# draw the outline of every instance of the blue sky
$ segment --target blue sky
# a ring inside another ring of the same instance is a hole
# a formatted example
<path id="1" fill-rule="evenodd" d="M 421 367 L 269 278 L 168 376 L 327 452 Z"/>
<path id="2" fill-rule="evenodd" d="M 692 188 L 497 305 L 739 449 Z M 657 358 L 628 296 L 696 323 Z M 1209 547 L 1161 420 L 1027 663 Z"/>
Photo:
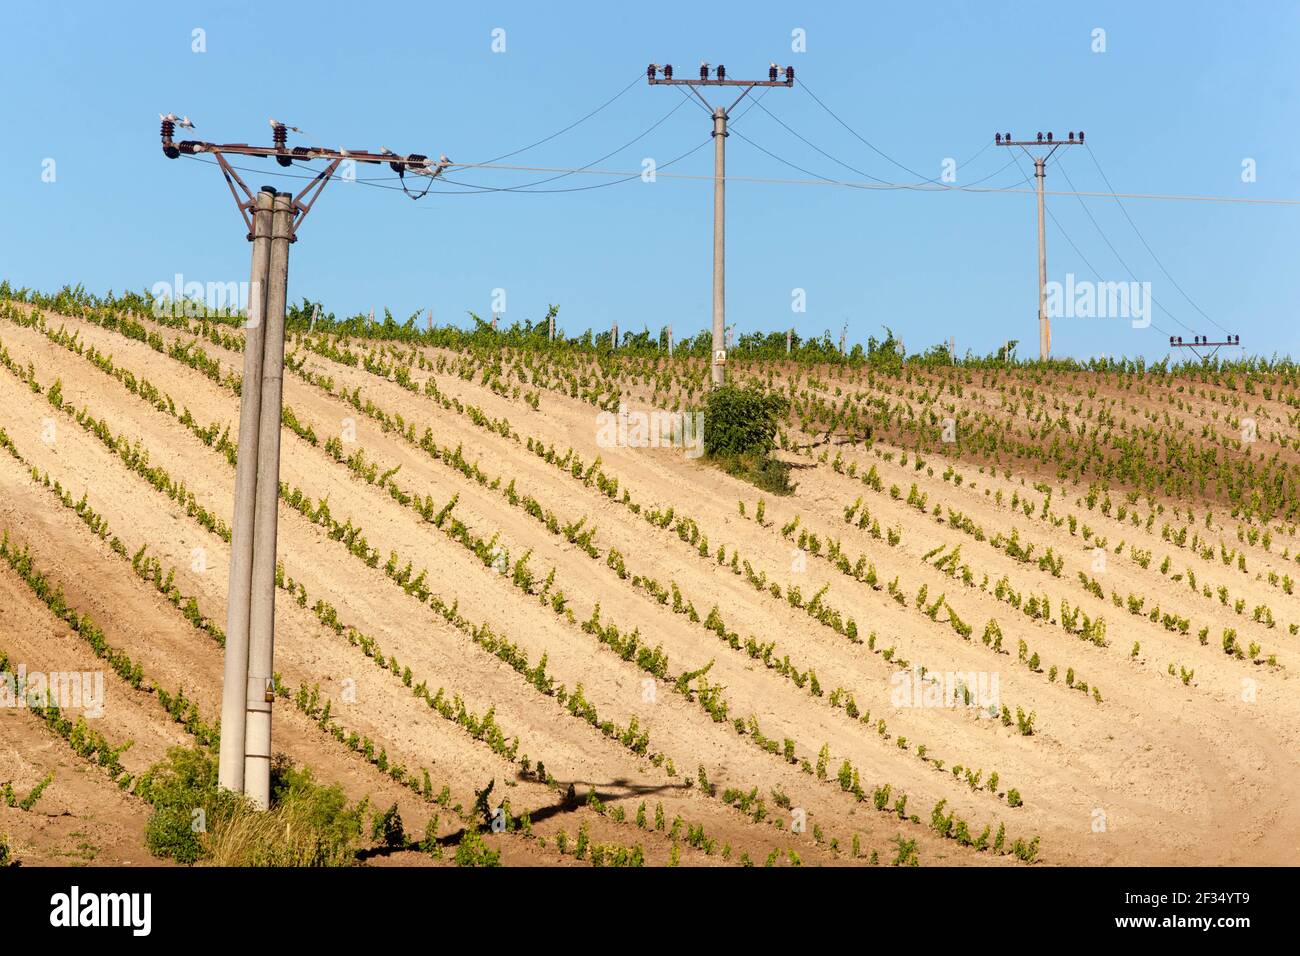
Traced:
<path id="1" fill-rule="evenodd" d="M 796 88 L 771 90 L 761 104 L 822 151 L 875 178 L 910 183 L 914 177 L 872 151 L 819 106 L 809 89 L 875 148 L 926 177 L 939 177 L 944 158 L 957 158 L 959 184 L 994 174 L 1010 151 L 985 146 L 995 131 L 1086 130 L 1091 149 L 1117 191 L 1266 198 L 1300 197 L 1296 61 L 1300 6 L 1292 3 L 1177 3 L 683 4 L 489 3 L 388 7 L 357 3 L 6 3 L 0 17 L 5 139 L 0 149 L 0 277 L 46 290 L 77 281 L 96 291 L 146 288 L 179 274 L 204 283 L 246 280 L 250 251 L 230 196 L 215 167 L 160 154 L 157 113 L 189 114 L 202 140 L 269 143 L 268 116 L 302 127 L 320 145 L 379 148 L 479 162 L 552 134 L 641 78 L 613 104 L 572 131 L 507 162 L 541 166 L 581 167 L 642 133 L 682 100 L 676 89 L 645 86 L 645 64 L 671 62 L 680 76 L 721 61 L 732 77 L 763 76 L 770 61 L 796 66 Z M 663 178 L 578 192 L 433 194 L 415 203 L 393 190 L 332 182 L 306 222 L 291 255 L 290 298 L 317 298 L 337 313 L 432 310 L 440 323 L 491 312 L 493 289 L 506 289 L 506 320 L 541 317 L 553 301 L 565 330 L 674 326 L 679 337 L 708 325 L 711 302 L 711 183 Z M 853 342 L 892 326 L 912 351 L 954 336 L 959 350 L 990 351 L 1011 337 L 1029 354 L 1036 342 L 1036 232 L 1032 197 L 731 182 L 728 189 L 728 320 L 744 331 L 796 328 L 807 336 L 848 325 Z M 1148 330 L 1121 319 L 1059 319 L 1053 328 L 1056 355 L 1165 355 L 1166 333 L 1221 333 L 1196 307 L 1259 354 L 1296 353 L 1300 207 L 1131 200 L 1124 207 L 1194 307 L 1165 276 L 1112 199 L 1085 200 L 1105 236 L 1159 302 Z M 1049 279 L 1130 280 L 1076 197 L 1049 197 L 1049 209 L 1098 273 L 1092 273 L 1051 221 L 1048 227 Z M 646 156 L 662 162 L 709 140 L 710 118 L 686 102 L 655 129 L 599 168 L 637 170 Z M 779 157 L 825 177 L 862 181 L 754 108 L 735 129 Z M 734 134 L 727 143 L 729 175 L 808 179 Z M 1062 148 L 1047 188 L 1105 189 L 1086 150 Z M 271 163 L 244 159 L 248 185 L 302 186 Z M 459 182 L 507 186 L 546 174 L 460 171 Z M 705 145 L 672 171 L 711 176 L 711 145 Z M 593 185 L 604 178 L 575 174 L 547 188 Z M 806 290 L 806 313 L 791 311 L 793 289 Z M 807 52 L 791 51 L 794 29 L 805 31 Z M 1093 52 L 1093 29 L 1105 29 L 1105 53 Z M 205 30 L 206 52 L 192 52 L 194 29 Z M 505 52 L 492 52 L 493 29 L 505 30 Z M 1241 181 L 1245 159 L 1255 160 L 1256 182 Z M 986 184 L 1015 185 L 1014 166 Z M 44 160 L 55 160 L 55 182 L 42 182 Z M 362 166 L 359 177 L 390 173 Z"/>

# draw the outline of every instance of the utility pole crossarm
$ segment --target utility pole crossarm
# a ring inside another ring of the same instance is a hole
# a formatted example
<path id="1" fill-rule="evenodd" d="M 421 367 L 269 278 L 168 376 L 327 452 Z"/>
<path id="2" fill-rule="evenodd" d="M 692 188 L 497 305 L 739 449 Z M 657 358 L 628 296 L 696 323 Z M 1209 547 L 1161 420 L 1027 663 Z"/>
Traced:
<path id="1" fill-rule="evenodd" d="M 1240 336 L 1235 334 L 1227 334 L 1224 341 L 1209 341 L 1207 336 L 1194 334 L 1192 342 L 1185 342 L 1181 336 L 1170 336 L 1169 343 L 1171 348 L 1188 348 L 1204 362 L 1208 362 L 1216 355 L 1220 348 L 1227 347 L 1241 347 Z M 1206 354 L 1202 354 L 1202 349 L 1210 349 Z"/>
<path id="2" fill-rule="evenodd" d="M 220 166 L 248 230 L 248 240 L 253 240 L 252 212 L 256 198 L 226 159 L 227 155 L 274 158 L 281 167 L 291 167 L 294 163 L 322 159 L 331 161 L 292 201 L 293 220 L 291 241 L 296 241 L 296 230 L 341 163 L 348 160 L 373 165 L 387 163 L 400 178 L 409 173 L 436 179 L 453 163 L 444 155 L 435 160 L 421 154 L 400 155 L 384 149 L 378 152 L 317 147 L 287 147 L 287 125 L 272 119 L 273 146 L 256 146 L 244 143 L 216 143 L 194 140 L 175 141 L 175 127 L 194 128 L 188 117 L 179 119 L 173 114 L 161 115 L 161 145 L 165 156 L 172 159 L 182 156 L 212 155 Z M 241 201 L 236 183 L 246 198 Z"/>

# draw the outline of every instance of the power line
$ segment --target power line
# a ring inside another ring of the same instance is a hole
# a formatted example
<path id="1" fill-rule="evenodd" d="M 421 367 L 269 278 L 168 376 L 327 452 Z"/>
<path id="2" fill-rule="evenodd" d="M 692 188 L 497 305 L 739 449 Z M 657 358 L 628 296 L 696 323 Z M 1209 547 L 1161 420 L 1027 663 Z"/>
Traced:
<path id="1" fill-rule="evenodd" d="M 457 185 L 470 186 L 474 188 L 457 192 L 440 190 L 439 195 L 480 195 L 487 191 L 513 192 L 527 194 L 547 194 L 580 192 L 609 187 L 642 178 L 643 174 L 639 173 L 622 178 L 585 186 L 554 189 L 536 189 L 517 187 L 504 187 L 494 190 L 489 187 L 484 187 L 449 179 L 444 180 Z M 711 140 L 704 140 L 688 150 L 656 167 L 656 171 L 669 167 L 697 152 L 708 144 Z"/>
<path id="2" fill-rule="evenodd" d="M 796 131 L 780 118 L 759 103 L 760 108 L 787 131 L 823 156 L 851 171 L 867 178 L 878 184 L 901 188 L 918 188 L 929 184 L 936 187 L 950 187 L 954 185 L 934 180 L 925 180 L 912 184 L 894 184 L 874 176 L 840 159 L 819 147 Z M 772 153 L 755 143 L 747 137 L 742 137 L 749 143 L 784 164 L 828 183 L 834 182 L 834 180 L 809 171 Z M 996 177 L 1012 165 L 1009 161 L 994 172 L 965 185 L 974 186 Z M 991 145 L 987 143 L 975 155 L 957 168 L 974 163 Z"/>
<path id="3" fill-rule="evenodd" d="M 775 121 L 791 134 L 823 156 L 851 171 L 880 184 L 885 184 L 888 182 L 839 159 L 806 138 L 775 114 L 765 107 L 759 107 Z M 970 159 L 959 165 L 959 168 L 972 164 L 992 145 L 986 142 Z M 929 184 L 938 186 L 950 185 L 939 180 L 922 178 L 915 185 L 919 186 Z M 994 177 L 1011 165 L 1007 163 L 996 172 L 967 185 L 975 185 Z"/>
<path id="4" fill-rule="evenodd" d="M 634 174 L 628 174 L 612 181 L 587 186 L 556 189 L 541 189 L 527 188 L 529 184 L 512 187 L 502 187 L 498 188 L 478 186 L 474 184 L 461 183 L 456 180 L 444 179 L 450 183 L 469 186 L 474 188 L 458 193 L 439 191 L 445 195 L 480 193 L 486 191 L 494 191 L 545 194 L 579 192 L 602 188 L 643 178 L 643 173 L 638 172 Z M 669 167 L 688 157 L 708 145 L 711 140 L 705 140 L 670 160 L 656 166 L 656 176 L 658 171 Z M 738 123 L 770 90 L 765 89 L 754 100 L 747 104 L 741 112 L 731 123 Z M 588 170 L 585 167 L 571 170 L 568 172 L 584 172 Z M 667 114 L 672 115 L 676 108 Z M 538 182 L 546 182 L 552 180 L 542 180 Z M 688 96 L 684 102 L 689 100 Z"/>
<path id="5" fill-rule="evenodd" d="M 948 184 L 930 186 L 905 183 L 868 183 L 825 178 L 806 180 L 785 178 L 730 175 L 722 177 L 727 181 L 769 185 L 809 185 L 882 191 L 901 190 L 930 193 L 951 192 L 967 192 L 975 194 L 1035 194 L 1035 189 L 1004 186 L 983 186 Z M 1196 202 L 1291 207 L 1300 206 L 1300 199 L 1282 198 L 1254 198 L 1229 196 L 1091 191 L 1045 190 L 1045 196 L 1079 196 L 1085 198 Z M 627 179 L 640 177 L 640 171 L 597 169 L 582 167 L 529 166 L 486 163 L 452 163 L 449 168 L 462 169 L 487 169 L 557 173 L 563 172 L 616 177 Z M 316 176 L 290 174 L 230 164 L 231 168 L 261 173 L 268 176 L 310 179 Z M 715 177 L 703 174 L 664 173 L 663 178 L 712 182 Z M 352 181 L 374 186 L 398 177 L 375 177 L 368 179 L 359 178 Z M 434 189 L 432 195 L 455 194 Z M 387 187 L 399 191 L 398 187 Z"/>
<path id="6" fill-rule="evenodd" d="M 543 194 L 551 194 L 579 192 L 603 188 L 642 178 L 642 173 L 627 175 L 619 179 L 587 186 L 552 189 L 525 188 L 527 184 L 511 187 L 491 187 L 455 180 L 444 175 L 439 177 L 440 181 L 468 188 L 456 190 L 433 189 L 434 195 L 445 196 L 478 195 L 490 192 L 509 192 Z M 695 146 L 656 167 L 657 171 L 670 167 L 694 154 L 712 141 L 704 140 Z M 316 175 L 297 175 L 255 170 L 251 168 L 231 165 L 233 169 L 249 172 L 261 172 L 265 175 L 280 175 L 294 178 L 315 179 Z M 731 121 L 732 125 L 740 122 L 769 91 L 765 89 L 752 102 L 748 103 L 737 117 Z M 372 177 L 347 180 L 373 186 L 398 177 Z M 463 168 L 472 168 L 472 164 L 458 164 Z M 526 167 L 500 167 L 508 169 L 523 169 Z M 295 162 L 296 167 L 310 169 Z M 380 188 L 397 189 L 391 186 L 381 186 Z M 571 172 L 579 172 L 584 170 L 574 168 Z M 334 179 L 343 179 L 335 174 Z"/>
<path id="7" fill-rule="evenodd" d="M 1138 281 L 1136 274 L 1116 249 L 1098 223 L 1086 203 L 1079 199 L 1081 205 L 1092 224 L 1121 265 L 1128 273 L 1134 282 Z M 1195 332 L 1152 294 L 1152 302 L 1163 310 L 1177 323 L 1190 332 Z M 1058 166 L 1069 185 L 1074 188 L 1073 184 L 1063 164 L 1058 162 Z"/>
<path id="8" fill-rule="evenodd" d="M 1226 333 L 1226 329 L 1206 313 L 1183 289 L 1165 267 L 1134 222 L 1122 202 L 1116 197 L 1116 203 L 1146 249 L 1163 273 L 1186 300 L 1208 321 Z M 1113 187 L 1101 167 L 1091 147 L 1087 146 L 1087 151 L 1108 189 L 1113 191 Z"/>
<path id="9" fill-rule="evenodd" d="M 1052 223 L 1090 271 L 1096 281 L 1101 282 L 1101 273 L 1083 253 L 1068 232 L 1055 216 L 1050 207 L 1046 207 L 1045 210 Z M 1013 154 L 1013 159 L 1022 178 L 1022 182 L 1029 183 L 1029 177 L 1020 165 L 1017 157 Z M 1170 334 L 1152 321 L 1150 327 L 1167 336 Z"/>
<path id="10" fill-rule="evenodd" d="M 801 77 L 801 86 L 813 99 L 817 104 L 858 140 L 887 161 L 901 169 L 925 183 L 935 184 L 937 180 L 929 179 L 896 160 L 878 148 L 845 122 L 818 97 Z"/>
<path id="11" fill-rule="evenodd" d="M 575 128 L 602 111 L 625 94 L 640 81 L 641 77 L 639 73 L 629 84 L 612 97 L 581 118 L 558 131 L 533 143 L 496 157 L 488 162 L 494 162 L 517 155 L 550 141 Z"/>
<path id="12" fill-rule="evenodd" d="M 869 183 L 820 177 L 810 180 L 768 177 L 727 175 L 723 177 L 726 181 L 774 185 L 814 185 L 867 190 L 908 190 L 931 193 L 952 192 L 1025 194 L 1034 194 L 1037 190 L 1000 186 L 991 187 L 955 184 Z M 1044 190 L 1046 196 L 1079 196 L 1087 198 L 1126 199 L 1283 206 L 1300 206 L 1300 199 L 1282 198 L 1259 198 L 1205 195 L 1145 193 L 1118 193 L 1097 191 Z M 627 170 L 511 165 L 484 163 L 453 163 L 452 167 L 462 169 L 476 168 L 542 172 L 569 172 L 618 177 L 640 175 Z M 714 181 L 712 175 L 675 173 L 664 177 L 685 180 Z"/>

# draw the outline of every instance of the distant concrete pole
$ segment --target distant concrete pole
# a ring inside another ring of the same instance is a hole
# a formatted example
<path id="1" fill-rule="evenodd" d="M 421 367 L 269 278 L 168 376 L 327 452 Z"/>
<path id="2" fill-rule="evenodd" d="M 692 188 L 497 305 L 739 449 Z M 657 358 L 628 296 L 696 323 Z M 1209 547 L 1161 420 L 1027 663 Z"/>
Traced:
<path id="1" fill-rule="evenodd" d="M 669 323 L 667 329 L 667 340 L 668 354 L 671 359 L 673 355 L 674 344 L 673 339 L 673 332 L 671 323 Z"/>
<path id="2" fill-rule="evenodd" d="M 1051 339 L 1050 321 L 1047 315 L 1046 304 L 1046 270 L 1045 225 L 1044 217 L 1045 211 L 1044 189 L 1045 177 L 1045 159 L 1035 159 L 1035 171 L 1037 198 L 1038 242 L 1040 359 L 1045 360 L 1050 357 Z"/>
<path id="3" fill-rule="evenodd" d="M 555 319 L 553 314 L 548 316 L 548 341 L 553 341 L 555 337 Z"/>
<path id="4" fill-rule="evenodd" d="M 666 85 L 687 86 L 709 111 L 713 120 L 712 135 L 715 141 L 713 299 L 711 387 L 716 388 L 724 385 L 726 351 L 724 343 L 725 309 L 725 143 L 729 113 L 756 87 L 793 87 L 795 69 L 788 65 L 783 71 L 774 63 L 770 64 L 766 80 L 739 80 L 727 77 L 725 67 L 719 63 L 711 80 L 709 66 L 707 62 L 700 64 L 699 79 L 674 78 L 672 66 L 651 64 L 646 68 L 649 85 Z M 727 86 L 744 88 L 742 93 L 727 107 L 711 105 L 699 92 L 698 87 Z"/>
<path id="5" fill-rule="evenodd" d="M 713 247 L 713 306 L 712 345 L 713 351 L 711 383 L 716 389 L 725 383 L 725 369 L 719 356 L 725 354 L 724 337 L 725 311 L 725 140 L 727 136 L 727 111 L 722 107 L 718 107 L 713 111 L 715 152 Z"/>
<path id="6" fill-rule="evenodd" d="M 613 320 L 611 327 L 611 348 L 615 350 L 618 348 L 619 335 L 618 334 L 618 325 L 616 320 Z"/>
<path id="7" fill-rule="evenodd" d="M 242 793 L 244 788 L 246 683 L 248 674 L 251 577 L 252 573 L 258 441 L 265 320 L 272 227 L 273 190 L 266 186 L 256 196 L 248 320 L 246 324 L 236 471 L 236 485 L 230 561 L 222 700 L 218 782 L 221 788 Z"/>
<path id="8" fill-rule="evenodd" d="M 275 586 L 279 488 L 285 318 L 289 248 L 293 225 L 292 196 L 286 192 L 275 195 L 267 296 L 260 422 L 259 426 L 248 675 L 245 762 L 245 793 L 256 808 L 267 809 L 270 803 L 271 723 L 273 698 Z"/>
<path id="9" fill-rule="evenodd" d="M 788 357 L 791 354 L 792 346 L 792 340 L 793 330 L 787 330 L 786 341 L 786 351 Z"/>
<path id="10" fill-rule="evenodd" d="M 1056 150 L 1063 146 L 1084 145 L 1084 131 L 1070 131 L 1066 140 L 1054 138 L 1052 132 L 1043 133 L 1039 131 L 1034 139 L 1015 140 L 1010 133 L 995 135 L 994 144 L 1007 148 L 1019 148 L 1033 159 L 1036 184 L 1039 274 L 1039 310 L 1040 360 L 1048 360 L 1051 350 L 1051 327 L 1046 305 L 1045 199 L 1045 165 Z M 1030 149 L 1045 150 L 1045 155 L 1035 155 Z"/>

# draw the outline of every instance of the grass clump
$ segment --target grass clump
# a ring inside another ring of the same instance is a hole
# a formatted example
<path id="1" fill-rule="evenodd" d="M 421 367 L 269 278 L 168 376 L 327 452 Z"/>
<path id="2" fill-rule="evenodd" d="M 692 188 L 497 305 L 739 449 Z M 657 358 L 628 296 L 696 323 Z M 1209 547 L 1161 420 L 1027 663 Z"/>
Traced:
<path id="1" fill-rule="evenodd" d="M 212 754 L 202 749 L 177 747 L 142 776 L 136 792 L 155 807 L 146 828 L 146 843 L 152 854 L 187 864 L 204 862 L 219 866 L 334 867 L 354 864 L 367 810 L 367 802 L 351 806 L 340 787 L 317 784 L 308 768 L 297 768 L 280 756 L 272 765 L 271 808 L 264 812 L 255 810 L 246 798 L 217 787 L 217 763 Z"/>

